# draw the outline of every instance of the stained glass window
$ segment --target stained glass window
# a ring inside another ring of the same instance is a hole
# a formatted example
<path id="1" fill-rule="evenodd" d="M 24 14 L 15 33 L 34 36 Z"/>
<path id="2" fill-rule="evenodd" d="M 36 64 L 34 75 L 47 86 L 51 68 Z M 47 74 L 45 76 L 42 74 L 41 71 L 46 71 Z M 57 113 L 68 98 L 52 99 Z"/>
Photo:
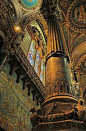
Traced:
<path id="1" fill-rule="evenodd" d="M 36 42 L 34 40 L 32 41 L 31 42 L 30 48 L 27 58 L 32 66 L 34 66 L 35 62 L 36 52 L 36 47 L 35 49 Z"/>
<path id="2" fill-rule="evenodd" d="M 40 78 L 43 83 L 44 81 L 44 59 L 42 59 L 41 62 L 41 67 Z"/>
<path id="3" fill-rule="evenodd" d="M 42 82 L 43 84 L 44 82 L 44 60 L 42 56 L 41 58 L 42 54 L 41 47 L 38 46 L 37 42 L 34 41 L 36 40 L 32 40 L 31 43 L 29 51 L 27 58 L 31 65 L 33 66 L 35 71 L 39 77 Z"/>
<path id="4" fill-rule="evenodd" d="M 35 63 L 35 67 L 34 68 L 38 76 L 40 76 L 40 63 L 41 65 L 40 59 L 41 61 L 40 55 L 41 51 L 37 50 Z"/>

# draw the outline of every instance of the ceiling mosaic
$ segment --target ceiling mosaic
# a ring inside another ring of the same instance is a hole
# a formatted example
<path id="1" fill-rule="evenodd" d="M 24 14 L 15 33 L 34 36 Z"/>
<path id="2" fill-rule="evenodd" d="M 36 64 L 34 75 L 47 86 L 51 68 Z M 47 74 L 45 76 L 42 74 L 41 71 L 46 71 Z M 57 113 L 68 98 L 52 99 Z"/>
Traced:
<path id="1" fill-rule="evenodd" d="M 73 1 L 74 0 L 60 0 L 60 3 L 61 7 L 66 14 L 68 8 Z"/>
<path id="2" fill-rule="evenodd" d="M 23 8 L 28 9 L 34 9 L 40 5 L 41 1 L 42 0 L 19 0 L 19 2 L 22 6 Z"/>
<path id="3" fill-rule="evenodd" d="M 86 1 L 82 0 L 83 1 L 75 0 L 71 5 L 69 8 L 68 12 L 68 16 L 70 24 L 75 30 L 79 31 L 79 30 L 83 32 L 85 32 L 86 30 Z"/>

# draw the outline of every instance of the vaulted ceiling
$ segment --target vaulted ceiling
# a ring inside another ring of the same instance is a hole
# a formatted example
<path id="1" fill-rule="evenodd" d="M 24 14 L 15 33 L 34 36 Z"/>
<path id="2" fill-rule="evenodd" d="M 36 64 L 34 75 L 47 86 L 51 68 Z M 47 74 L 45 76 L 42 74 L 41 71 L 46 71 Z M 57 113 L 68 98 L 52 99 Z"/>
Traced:
<path id="1" fill-rule="evenodd" d="M 76 48 L 84 43 L 85 43 L 86 39 L 86 33 L 85 35 L 86 29 L 86 25 L 85 27 L 86 21 L 86 4 L 85 0 L 59 0 L 61 9 L 62 13 L 63 11 L 64 16 L 64 20 L 61 24 L 63 33 L 64 35 L 65 41 L 65 45 L 68 51 L 70 57 L 71 55 L 71 58 L 75 49 Z M 41 6 L 42 6 L 43 0 L 40 0 L 40 3 L 39 0 L 11 0 L 8 2 L 13 3 L 10 6 L 10 8 L 14 9 L 14 11 L 12 17 L 14 21 L 13 21 L 15 26 L 15 24 L 20 24 L 23 30 L 24 30 L 27 25 L 33 23 L 33 21 L 36 21 L 43 32 L 45 37 L 47 36 L 48 28 L 47 22 L 46 21 L 43 16 L 43 15 L 40 10 Z M 86 49 L 84 49 L 83 54 L 85 54 L 86 53 Z M 82 56 L 82 52 L 80 51 L 81 52 L 81 56 Z M 84 48 L 86 48 L 85 46 Z M 80 58 L 80 55 L 79 56 Z"/>

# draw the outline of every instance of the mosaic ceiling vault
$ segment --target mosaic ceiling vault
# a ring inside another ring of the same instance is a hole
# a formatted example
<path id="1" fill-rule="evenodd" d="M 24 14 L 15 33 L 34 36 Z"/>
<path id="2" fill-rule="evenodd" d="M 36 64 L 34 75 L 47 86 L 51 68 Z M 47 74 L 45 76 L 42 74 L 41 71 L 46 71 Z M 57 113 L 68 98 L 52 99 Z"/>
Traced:
<path id="1" fill-rule="evenodd" d="M 21 4 L 23 8 L 28 9 L 33 9 L 40 5 L 41 1 L 42 0 L 19 0 L 19 1 Z"/>

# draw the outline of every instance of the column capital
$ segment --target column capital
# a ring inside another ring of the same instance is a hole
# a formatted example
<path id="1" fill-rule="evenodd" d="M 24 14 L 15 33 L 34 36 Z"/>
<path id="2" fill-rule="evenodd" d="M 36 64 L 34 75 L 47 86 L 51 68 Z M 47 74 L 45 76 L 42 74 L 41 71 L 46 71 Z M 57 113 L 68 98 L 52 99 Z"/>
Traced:
<path id="1" fill-rule="evenodd" d="M 65 19 L 64 18 L 63 12 L 60 5 L 59 0 L 48 0 L 50 1 L 46 0 L 46 2 L 43 2 L 41 9 L 41 11 L 47 21 L 48 21 L 48 18 L 53 15 L 54 17 L 54 14 L 57 18 L 57 21 L 61 22 Z"/>

